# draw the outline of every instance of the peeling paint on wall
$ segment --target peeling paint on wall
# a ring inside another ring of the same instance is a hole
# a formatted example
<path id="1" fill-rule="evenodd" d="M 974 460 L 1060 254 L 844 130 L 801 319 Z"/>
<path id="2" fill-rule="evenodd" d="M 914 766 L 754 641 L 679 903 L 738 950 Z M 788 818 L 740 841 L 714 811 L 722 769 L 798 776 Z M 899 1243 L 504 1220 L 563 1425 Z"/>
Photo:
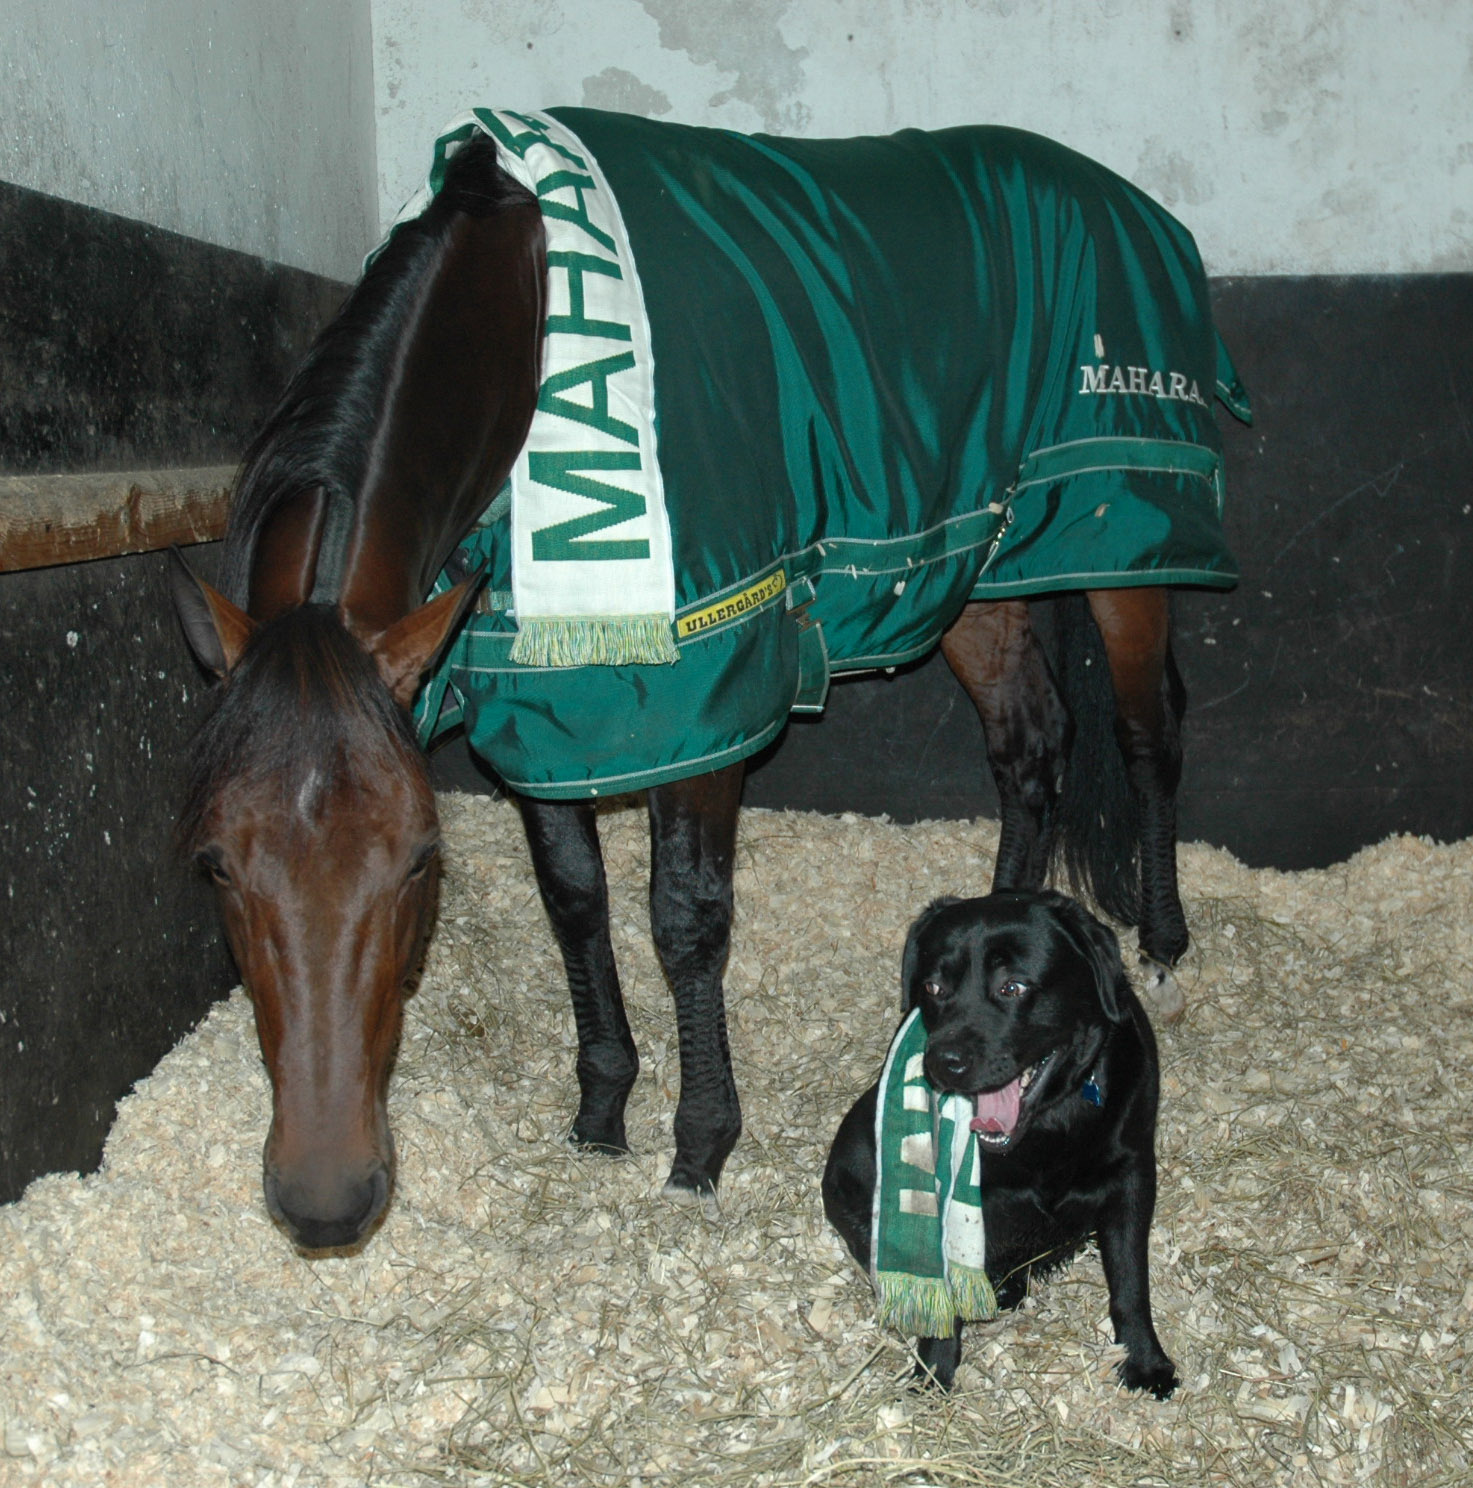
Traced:
<path id="1" fill-rule="evenodd" d="M 1212 184 L 1204 179 L 1198 166 L 1171 143 L 1170 139 L 1154 136 L 1144 142 L 1140 158 L 1131 179 L 1174 212 L 1183 205 L 1198 206 L 1210 200 L 1214 194 Z"/>
<path id="2" fill-rule="evenodd" d="M 669 114 L 672 108 L 669 97 L 659 89 L 651 87 L 622 68 L 610 67 L 595 76 L 584 79 L 580 101 L 583 106 L 653 118 Z"/>
<path id="3" fill-rule="evenodd" d="M 732 83 L 709 100 L 713 109 L 733 100 L 749 104 L 759 116 L 765 131 L 804 135 L 812 112 L 799 96 L 804 80 L 802 65 L 807 49 L 788 47 L 779 27 L 793 0 L 746 0 L 741 6 L 717 7 L 704 0 L 640 0 L 641 5 L 658 22 L 660 43 L 665 49 L 683 52 L 695 63 L 710 63 L 735 76 Z"/>

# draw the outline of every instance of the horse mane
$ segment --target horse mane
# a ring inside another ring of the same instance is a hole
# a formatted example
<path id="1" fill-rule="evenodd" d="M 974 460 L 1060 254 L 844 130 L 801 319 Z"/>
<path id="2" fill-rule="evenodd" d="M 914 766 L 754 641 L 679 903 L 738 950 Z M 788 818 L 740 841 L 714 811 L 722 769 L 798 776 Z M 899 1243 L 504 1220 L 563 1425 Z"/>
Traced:
<path id="1" fill-rule="evenodd" d="M 377 771 L 425 767 L 409 715 L 395 703 L 370 657 L 329 605 L 307 604 L 285 612 L 256 631 L 220 692 L 218 704 L 195 734 L 186 771 L 184 802 L 178 821 L 177 841 L 185 852 L 202 846 L 208 811 L 226 780 L 250 783 L 268 780 L 283 801 L 302 806 L 302 790 L 310 784 L 313 800 L 321 800 L 350 779 Z"/>
<path id="2" fill-rule="evenodd" d="M 433 268 L 458 215 L 489 216 L 536 199 L 500 167 L 493 140 L 477 133 L 448 159 L 443 185 L 422 215 L 397 226 L 333 320 L 324 328 L 245 453 L 231 504 L 220 582 L 223 593 L 243 608 L 248 602 L 249 576 L 257 538 L 272 514 L 291 499 L 320 487 L 329 495 L 355 499 L 363 481 L 373 433 L 385 406 L 395 367 L 394 350 L 414 312 L 420 283 Z"/>

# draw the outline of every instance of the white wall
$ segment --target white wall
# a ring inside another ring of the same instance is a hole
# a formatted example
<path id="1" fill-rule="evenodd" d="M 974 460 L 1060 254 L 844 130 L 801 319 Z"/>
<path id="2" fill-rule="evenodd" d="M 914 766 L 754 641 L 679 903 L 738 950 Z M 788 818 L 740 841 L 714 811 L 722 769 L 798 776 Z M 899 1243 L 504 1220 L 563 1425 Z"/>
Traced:
<path id="1" fill-rule="evenodd" d="M 577 102 L 689 122 L 816 136 L 972 121 L 1010 123 L 1049 134 L 1092 154 L 1153 192 L 1194 229 L 1213 273 L 1406 272 L 1473 269 L 1473 3 L 1465 0 L 870 0 L 282 0 L 5 0 L 0 37 L 0 177 L 182 232 L 345 279 L 422 174 L 436 126 L 472 102 L 526 107 Z"/>
<path id="2" fill-rule="evenodd" d="M 370 0 L 68 0 L 4 0 L 0 37 L 0 178 L 220 244 L 344 279 L 356 278 L 362 255 L 377 237 Z"/>
<path id="3" fill-rule="evenodd" d="M 437 125 L 473 103 L 518 107 L 584 103 L 684 122 L 820 136 L 975 122 L 1007 123 L 1049 134 L 1101 160 L 1156 195 L 1195 231 L 1210 271 L 1217 274 L 1408 272 L 1473 269 L 1473 4 L 1466 0 L 789 0 L 373 0 L 380 213 L 385 222 L 421 180 Z"/>

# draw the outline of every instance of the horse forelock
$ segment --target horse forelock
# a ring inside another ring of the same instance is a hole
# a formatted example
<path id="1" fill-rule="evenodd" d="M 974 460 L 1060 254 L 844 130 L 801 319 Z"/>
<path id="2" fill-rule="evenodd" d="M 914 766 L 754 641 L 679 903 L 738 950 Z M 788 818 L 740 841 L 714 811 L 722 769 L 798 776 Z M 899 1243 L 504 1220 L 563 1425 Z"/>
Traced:
<path id="1" fill-rule="evenodd" d="M 329 800 L 351 786 L 368 789 L 385 774 L 424 778 L 425 766 L 408 717 L 394 701 L 371 659 L 330 606 L 304 605 L 259 628 L 223 687 L 218 705 L 196 736 L 177 833 L 182 850 L 198 850 L 215 825 L 215 806 L 228 783 L 267 795 L 292 819 L 313 819 Z"/>

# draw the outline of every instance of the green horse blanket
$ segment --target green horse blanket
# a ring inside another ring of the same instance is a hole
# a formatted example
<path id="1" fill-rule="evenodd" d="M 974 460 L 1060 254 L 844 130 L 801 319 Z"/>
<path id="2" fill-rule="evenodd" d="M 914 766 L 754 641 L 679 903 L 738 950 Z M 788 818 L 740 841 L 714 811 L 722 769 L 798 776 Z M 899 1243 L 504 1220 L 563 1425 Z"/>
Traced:
<path id="1" fill-rule="evenodd" d="M 446 128 L 414 213 L 434 190 L 448 152 L 475 130 L 495 138 L 505 167 L 538 192 L 549 237 L 549 306 L 543 386 L 527 449 L 457 561 L 489 564 L 487 590 L 420 700 L 425 736 L 462 719 L 472 746 L 516 791 L 556 800 L 618 793 L 713 769 L 759 751 L 793 711 L 821 709 L 831 673 L 892 666 L 927 653 L 968 599 L 1140 584 L 1230 587 L 1238 575 L 1221 533 L 1223 486 L 1213 396 L 1246 419 L 1247 399 L 1212 325 L 1205 276 L 1188 230 L 1127 182 L 1080 155 L 1032 134 L 986 126 L 833 141 L 781 140 L 561 107 L 536 115 L 478 108 Z"/>

